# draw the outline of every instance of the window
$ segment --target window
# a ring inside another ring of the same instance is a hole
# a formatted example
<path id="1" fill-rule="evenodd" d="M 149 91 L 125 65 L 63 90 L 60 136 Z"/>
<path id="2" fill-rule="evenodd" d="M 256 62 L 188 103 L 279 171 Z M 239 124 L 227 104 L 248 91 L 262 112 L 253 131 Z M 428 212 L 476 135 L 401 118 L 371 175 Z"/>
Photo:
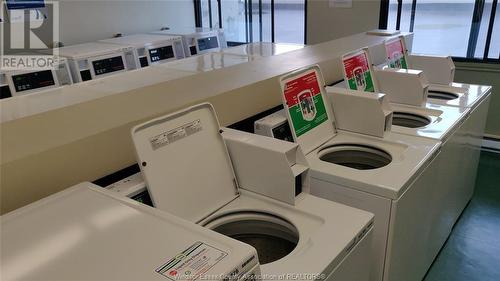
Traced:
<path id="1" fill-rule="evenodd" d="M 293 43 L 302 44 L 304 43 L 305 13 L 305 0 L 276 0 L 275 3 L 275 42 L 286 43 Z"/>
<path id="2" fill-rule="evenodd" d="M 414 32 L 413 52 L 420 53 L 442 55 L 450 55 L 456 58 L 477 61 L 498 62 L 500 58 L 500 25 L 498 0 L 406 0 L 382 0 L 380 28 L 394 29 Z"/>
<path id="3" fill-rule="evenodd" d="M 493 26 L 488 57 L 489 59 L 493 59 L 497 58 L 500 59 L 500 5 L 496 5 L 495 17 L 493 21 Z"/>
<path id="4" fill-rule="evenodd" d="M 257 42 L 261 41 L 268 42 L 296 43 L 301 44 L 305 44 L 305 26 L 306 0 L 194 0 L 195 6 L 196 24 L 200 27 L 220 27 L 224 29 L 225 35 L 229 45 L 233 45 L 250 42 Z M 221 21 L 220 25 L 218 19 L 215 19 L 220 17 Z"/>

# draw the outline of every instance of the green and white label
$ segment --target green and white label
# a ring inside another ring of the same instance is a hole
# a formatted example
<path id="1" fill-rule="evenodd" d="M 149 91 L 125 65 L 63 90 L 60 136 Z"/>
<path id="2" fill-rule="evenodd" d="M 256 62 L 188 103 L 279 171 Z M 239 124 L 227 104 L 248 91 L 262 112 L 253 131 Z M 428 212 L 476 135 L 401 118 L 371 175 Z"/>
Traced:
<path id="1" fill-rule="evenodd" d="M 408 65 L 406 57 L 406 52 L 403 40 L 405 39 L 403 38 L 397 38 L 399 39 L 392 40 L 385 43 L 385 47 L 388 61 L 389 62 L 389 66 L 390 68 L 401 69 L 408 69 Z"/>
<path id="2" fill-rule="evenodd" d="M 318 75 L 314 69 L 284 82 L 283 91 L 286 103 L 286 109 L 288 110 L 296 138 L 304 134 L 328 120 L 327 112 L 320 89 L 322 87 L 319 83 Z"/>
<path id="3" fill-rule="evenodd" d="M 343 63 L 344 77 L 347 82 L 349 88 L 353 90 L 358 90 L 368 92 L 375 92 L 375 89 L 373 80 L 373 76 L 370 69 L 370 66 L 367 52 L 365 50 L 361 50 L 353 54 L 347 55 L 343 57 Z"/>

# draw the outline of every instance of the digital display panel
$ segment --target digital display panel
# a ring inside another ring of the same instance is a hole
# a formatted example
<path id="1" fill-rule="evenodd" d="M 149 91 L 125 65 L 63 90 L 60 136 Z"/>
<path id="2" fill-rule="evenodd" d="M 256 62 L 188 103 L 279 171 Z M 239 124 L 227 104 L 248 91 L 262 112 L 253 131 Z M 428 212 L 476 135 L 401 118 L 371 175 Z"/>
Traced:
<path id="1" fill-rule="evenodd" d="M 198 46 L 200 51 L 208 50 L 209 49 L 218 48 L 219 46 L 217 39 L 217 36 L 213 36 L 211 37 L 201 38 L 197 40 L 198 42 Z"/>
<path id="2" fill-rule="evenodd" d="M 175 57 L 174 56 L 173 46 L 165 46 L 163 47 L 153 49 L 149 49 L 150 58 L 152 62 L 155 62 L 171 58 Z"/>
<path id="3" fill-rule="evenodd" d="M 44 0 L 7 0 L 7 9 L 11 10 L 26 9 L 42 8 L 46 6 L 45 5 Z"/>
<path id="4" fill-rule="evenodd" d="M 95 74 L 96 75 L 102 75 L 108 73 L 124 70 L 125 68 L 123 60 L 121 56 L 115 56 L 117 57 L 108 58 L 100 60 L 97 60 L 92 62 L 94 68 Z"/>
<path id="5" fill-rule="evenodd" d="M 16 75 L 13 75 L 12 78 L 14 86 L 17 92 L 19 92 L 31 90 L 41 88 L 55 85 L 54 77 L 51 70 L 44 70 L 42 71 L 34 72 Z"/>

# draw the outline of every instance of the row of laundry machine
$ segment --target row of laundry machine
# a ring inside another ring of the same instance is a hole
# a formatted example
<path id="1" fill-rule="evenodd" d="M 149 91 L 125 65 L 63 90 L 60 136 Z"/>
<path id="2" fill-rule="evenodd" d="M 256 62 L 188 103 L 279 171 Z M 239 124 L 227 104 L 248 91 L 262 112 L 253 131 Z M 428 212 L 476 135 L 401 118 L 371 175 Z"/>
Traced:
<path id="1" fill-rule="evenodd" d="M 257 42 L 223 49 L 163 63 L 153 64 L 147 67 L 107 75 L 101 78 L 59 87 L 53 86 L 48 86 L 28 91 L 22 95 L 16 95 L 12 98 L 1 99 L 2 108 L 1 115 L 2 122 L 5 122 L 48 111 L 110 95 L 121 93 L 177 79 L 186 78 L 192 75 L 233 66 L 287 53 L 304 48 L 304 45 L 283 43 Z M 0 74 L 0 80 L 6 77 Z"/>
<path id="2" fill-rule="evenodd" d="M 259 280 L 368 280 L 370 271 L 370 255 L 374 214 L 310 195 L 309 168 L 304 154 L 298 144 L 240 131 L 220 126 L 214 108 L 207 102 L 140 124 L 132 129 L 132 139 L 154 204 L 153 208 L 110 190 L 88 183 L 80 184 L 5 215 L 1 222 L 2 239 L 6 246 L 2 251 L 1 263 L 5 280 L 52 280 L 56 279 L 95 280 Z"/>
<path id="3" fill-rule="evenodd" d="M 401 69 L 388 69 L 386 65 L 372 66 L 369 49 L 355 51 L 366 56 L 375 93 L 384 86 L 385 97 L 373 93 L 367 94 L 364 88 L 357 91 L 346 89 L 346 82 L 326 88 L 326 95 L 332 104 L 333 114 L 334 134 L 313 139 L 311 147 L 301 146 L 310 157 L 307 162 L 312 166 L 311 191 L 315 195 L 374 213 L 375 217 L 373 252 L 371 256 L 371 280 L 418 280 L 423 276 L 447 238 L 455 222 L 472 195 L 491 89 L 487 86 L 450 83 L 454 75 L 454 67 L 449 58 L 408 55 L 405 47 L 403 53 L 409 65 L 412 61 L 421 69 L 447 69 L 447 73 L 441 75 L 443 80 L 430 84 L 423 70 Z M 284 109 L 255 122 L 254 133 L 291 141 L 295 139 Z M 145 190 L 146 186 L 141 174 L 135 174 L 106 187 L 151 205 L 154 201 Z M 404 45 L 403 37 L 392 40 Z M 338 165 L 332 173 L 331 161 Z M 431 62 L 426 65 L 418 60 Z M 328 139 L 334 140 L 330 145 Z"/>
<path id="4" fill-rule="evenodd" d="M 119 172 L 120 180 L 108 184 L 101 184 L 114 176 L 99 182 L 105 189 L 85 183 L 8 214 L 2 220 L 2 232 L 9 246 L 3 253 L 2 266 L 9 274 L 7 280 L 23 277 L 99 279 L 141 279 L 148 280 L 213 278 L 226 280 L 281 279 L 372 280 L 421 280 L 471 195 L 491 87 L 440 82 L 430 85 L 426 70 L 412 70 L 412 60 L 400 38 L 395 38 L 403 46 L 397 56 L 387 58 L 397 69 L 371 65 L 370 49 L 357 50 L 343 57 L 342 67 L 347 82 L 326 87 L 319 66 L 310 66 L 284 75 L 280 78 L 283 107 L 264 119 L 260 114 L 248 119 L 256 126 L 249 132 L 220 126 L 211 104 L 201 104 L 140 124 L 131 130 L 139 167 Z M 446 59 L 421 56 L 417 58 L 442 66 Z M 39 246 L 40 236 L 47 247 Z M 455 97 L 444 101 L 444 96 Z"/>
<path id="5" fill-rule="evenodd" d="M 142 34 L 136 34 L 123 36 L 86 43 L 42 51 L 37 54 L 23 54 L 34 56 L 50 55 L 54 57 L 53 67 L 45 69 L 17 70 L 3 71 L 0 75 L 1 98 L 37 93 L 45 90 L 122 73 L 128 71 L 166 62 L 206 53 L 219 51 L 228 46 L 222 29 L 202 28 L 181 28 L 179 29 L 168 29 Z"/>

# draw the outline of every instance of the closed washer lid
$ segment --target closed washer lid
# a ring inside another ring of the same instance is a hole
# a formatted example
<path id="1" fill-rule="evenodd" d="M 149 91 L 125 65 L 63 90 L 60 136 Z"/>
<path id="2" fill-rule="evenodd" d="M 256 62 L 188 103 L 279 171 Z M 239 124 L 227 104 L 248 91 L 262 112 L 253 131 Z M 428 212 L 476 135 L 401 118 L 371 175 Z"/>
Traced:
<path id="1" fill-rule="evenodd" d="M 299 144 L 306 155 L 330 139 L 336 134 L 336 129 L 329 101 L 324 94 L 325 88 L 325 84 L 319 66 L 316 65 L 303 68 L 282 76 L 280 79 L 282 99 L 286 114 L 295 142 Z"/>
<path id="2" fill-rule="evenodd" d="M 132 136 L 140 166 L 153 202 L 156 208 L 166 211 L 193 222 L 198 222 L 231 201 L 238 196 L 238 187 L 234 172 L 226 146 L 221 134 L 218 120 L 213 107 L 208 103 L 203 103 L 169 115 L 158 118 L 132 128 Z"/>

